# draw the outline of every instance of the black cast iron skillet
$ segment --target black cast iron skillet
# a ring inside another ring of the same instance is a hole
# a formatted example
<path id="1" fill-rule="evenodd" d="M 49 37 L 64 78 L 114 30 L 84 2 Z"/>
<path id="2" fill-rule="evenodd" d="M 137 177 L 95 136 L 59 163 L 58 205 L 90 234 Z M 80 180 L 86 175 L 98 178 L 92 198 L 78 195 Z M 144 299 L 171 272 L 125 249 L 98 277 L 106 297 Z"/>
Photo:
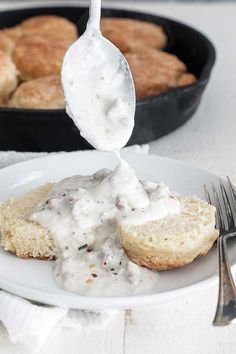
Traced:
<path id="1" fill-rule="evenodd" d="M 189 71 L 195 74 L 198 79 L 196 83 L 183 87 L 176 88 L 162 94 L 137 101 L 134 131 L 127 145 L 146 143 L 158 138 L 174 130 L 186 122 L 194 113 L 198 107 L 203 92 L 209 80 L 211 71 L 215 61 L 215 50 L 210 41 L 202 34 L 196 30 L 181 23 L 166 18 L 144 13 L 117 9 L 103 9 L 102 17 L 120 17 L 140 19 L 161 25 L 169 38 L 165 50 L 178 56 L 187 66 Z M 72 120 L 68 117 L 64 110 L 56 110 L 0 108 L 0 150 L 35 151 L 71 151 L 79 149 L 92 148 L 80 135 Z M 0 28 L 16 25 L 24 19 L 35 15 L 46 14 L 55 14 L 63 16 L 77 24 L 81 34 L 84 28 L 87 8 L 82 7 L 65 7 L 56 7 L 34 8 L 2 12 L 0 14 Z"/>

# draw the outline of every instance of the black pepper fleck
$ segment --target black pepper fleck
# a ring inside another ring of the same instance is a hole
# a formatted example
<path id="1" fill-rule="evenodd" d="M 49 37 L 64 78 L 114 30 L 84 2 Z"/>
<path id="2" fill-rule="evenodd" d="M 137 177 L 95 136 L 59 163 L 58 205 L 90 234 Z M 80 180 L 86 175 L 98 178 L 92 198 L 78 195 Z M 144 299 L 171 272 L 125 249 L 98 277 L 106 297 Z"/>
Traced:
<path id="1" fill-rule="evenodd" d="M 78 248 L 79 251 L 87 247 L 89 245 L 85 244 L 81 246 Z"/>

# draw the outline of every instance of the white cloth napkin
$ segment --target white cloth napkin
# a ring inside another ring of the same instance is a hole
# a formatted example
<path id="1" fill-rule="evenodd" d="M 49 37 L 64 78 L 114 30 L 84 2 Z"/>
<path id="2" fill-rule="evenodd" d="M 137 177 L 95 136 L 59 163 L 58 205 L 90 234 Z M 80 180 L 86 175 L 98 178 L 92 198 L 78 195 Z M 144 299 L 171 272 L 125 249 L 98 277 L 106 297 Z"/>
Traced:
<path id="1" fill-rule="evenodd" d="M 59 329 L 65 327 L 73 328 L 77 330 L 80 330 L 85 327 L 92 330 L 96 326 L 106 325 L 108 321 L 111 321 L 118 311 L 92 312 L 81 310 L 70 310 L 54 307 L 40 306 L 32 303 L 26 300 L 3 291 L 0 291 L 0 320 L 6 328 L 10 339 L 13 343 L 20 344 L 33 351 L 38 351 L 42 346 L 55 328 Z M 46 155 L 48 153 L 20 153 L 13 151 L 9 151 L 5 152 L 0 152 L 0 168 L 22 161 Z M 149 145 L 135 145 L 124 149 L 140 153 L 148 153 L 149 149 Z"/>
<path id="2" fill-rule="evenodd" d="M 84 327 L 91 330 L 96 326 L 107 325 L 107 322 L 113 318 L 117 311 L 92 312 L 81 310 L 70 310 L 61 308 L 36 305 L 26 300 L 3 291 L 0 291 L 0 319 L 7 330 L 11 341 L 16 344 L 20 344 L 33 351 L 38 351 L 42 346 L 55 328 L 60 329 L 66 327 L 80 330 Z"/>

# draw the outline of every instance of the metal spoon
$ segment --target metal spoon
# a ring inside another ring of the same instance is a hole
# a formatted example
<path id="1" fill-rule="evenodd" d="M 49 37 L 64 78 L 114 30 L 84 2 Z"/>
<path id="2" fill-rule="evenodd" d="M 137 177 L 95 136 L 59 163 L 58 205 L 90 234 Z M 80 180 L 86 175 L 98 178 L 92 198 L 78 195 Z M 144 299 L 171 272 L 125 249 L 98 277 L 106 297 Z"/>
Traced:
<path id="1" fill-rule="evenodd" d="M 99 150 L 112 151 L 118 150 L 124 146 L 129 139 L 133 129 L 134 124 L 135 102 L 135 91 L 132 76 L 126 60 L 119 50 L 113 44 L 103 37 L 100 31 L 101 0 L 90 0 L 90 14 L 86 30 L 82 36 L 69 48 L 64 57 L 62 68 L 62 84 L 67 106 L 67 112 L 79 129 L 82 136 L 92 145 Z"/>

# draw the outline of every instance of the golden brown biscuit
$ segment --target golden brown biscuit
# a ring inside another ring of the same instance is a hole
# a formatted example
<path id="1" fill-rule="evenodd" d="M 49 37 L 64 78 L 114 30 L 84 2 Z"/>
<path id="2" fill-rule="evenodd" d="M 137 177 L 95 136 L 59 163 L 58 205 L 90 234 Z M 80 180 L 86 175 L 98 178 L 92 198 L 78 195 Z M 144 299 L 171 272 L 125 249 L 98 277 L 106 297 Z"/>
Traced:
<path id="1" fill-rule="evenodd" d="M 137 20 L 133 19 L 119 18 L 102 18 L 101 21 L 101 31 L 103 35 L 115 45 L 119 48 L 122 53 L 133 52 L 137 49 L 147 47 L 159 49 L 163 48 L 166 44 L 167 40 L 167 37 L 161 27 L 155 24 L 145 21 Z"/>
<path id="2" fill-rule="evenodd" d="M 0 51 L 0 105 L 5 105 L 7 100 L 9 96 L 15 89 L 17 85 L 17 72 L 14 64 L 11 59 L 11 58 L 8 54 L 1 50 Z"/>
<path id="3" fill-rule="evenodd" d="M 9 54 L 11 53 L 15 45 L 14 41 L 2 30 L 0 30 L 0 50 L 1 50 Z"/>
<path id="4" fill-rule="evenodd" d="M 180 76 L 177 82 L 177 86 L 184 86 L 189 85 L 197 81 L 197 79 L 194 74 L 188 73 L 184 73 L 184 74 Z"/>
<path id="5" fill-rule="evenodd" d="M 15 43 L 21 38 L 23 34 L 22 35 L 22 31 L 19 25 L 16 26 L 8 28 L 3 28 L 1 31 L 6 35 Z"/>
<path id="6" fill-rule="evenodd" d="M 65 107 L 63 92 L 61 87 L 60 76 L 53 75 L 28 81 L 21 84 L 14 93 L 8 103 L 8 107 L 23 108 L 37 108 L 46 109 L 51 108 L 57 109 Z"/>
<path id="7" fill-rule="evenodd" d="M 125 55 L 130 67 L 134 80 L 137 97 L 140 98 L 158 94 L 165 91 L 169 89 L 177 86 L 177 81 L 180 76 L 186 71 L 186 67 L 184 63 L 179 60 L 176 56 L 168 53 L 151 49 L 141 52 L 133 53 L 128 53 Z"/>
<path id="8" fill-rule="evenodd" d="M 215 229 L 215 207 L 196 197 L 189 197 L 187 198 L 179 197 L 180 207 L 180 212 L 177 214 L 169 214 L 163 218 L 147 222 L 141 225 L 132 225 L 124 223 L 118 224 L 118 230 L 120 234 L 121 243 L 130 259 L 137 264 L 151 269 L 162 270 L 171 269 L 183 266 L 190 263 L 198 256 L 207 254 L 215 242 L 219 235 L 219 231 Z"/>
<path id="9" fill-rule="evenodd" d="M 38 16 L 31 17 L 23 21 L 20 25 L 22 32 L 23 36 L 39 34 L 44 35 L 54 35 L 61 36 L 68 39 L 72 41 L 76 40 L 78 36 L 76 25 L 67 19 L 63 17 L 54 15 L 42 15 Z"/>
<path id="10" fill-rule="evenodd" d="M 20 77 L 23 81 L 44 76 L 52 75 L 60 73 L 61 65 L 62 60 L 65 52 L 71 43 L 68 39 L 57 36 L 50 36 L 44 37 L 40 35 L 34 35 L 21 38 L 17 44 L 13 52 L 13 60 L 20 74 Z"/>
<path id="11" fill-rule="evenodd" d="M 36 222 L 28 221 L 28 216 L 36 207 L 39 202 L 46 197 L 53 187 L 53 184 L 48 183 L 18 197 L 12 198 L 4 202 L 0 207 L 0 230 L 2 238 L 1 238 L 0 243 L 6 250 L 11 252 L 22 258 L 53 259 L 55 258 L 55 251 L 56 251 L 53 237 L 50 231 Z"/>

